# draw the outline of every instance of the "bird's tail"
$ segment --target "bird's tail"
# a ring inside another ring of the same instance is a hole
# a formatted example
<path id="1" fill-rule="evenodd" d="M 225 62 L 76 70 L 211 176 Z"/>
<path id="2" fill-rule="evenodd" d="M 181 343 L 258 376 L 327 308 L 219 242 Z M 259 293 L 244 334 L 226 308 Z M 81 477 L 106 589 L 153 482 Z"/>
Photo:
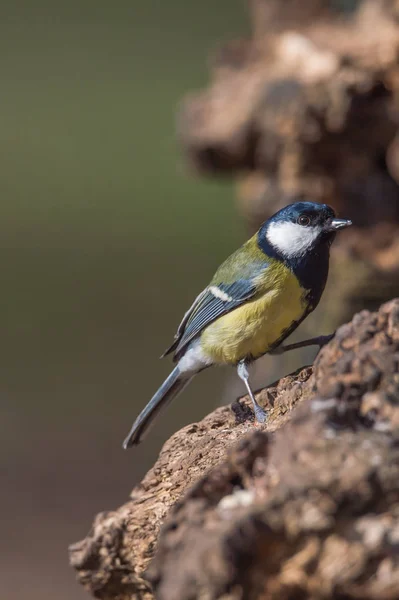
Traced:
<path id="1" fill-rule="evenodd" d="M 192 375 L 183 374 L 177 365 L 136 419 L 128 435 L 123 444 L 123 448 L 126 449 L 141 442 L 148 431 L 154 420 L 161 411 L 168 406 L 171 401 L 185 388 L 192 378 Z"/>

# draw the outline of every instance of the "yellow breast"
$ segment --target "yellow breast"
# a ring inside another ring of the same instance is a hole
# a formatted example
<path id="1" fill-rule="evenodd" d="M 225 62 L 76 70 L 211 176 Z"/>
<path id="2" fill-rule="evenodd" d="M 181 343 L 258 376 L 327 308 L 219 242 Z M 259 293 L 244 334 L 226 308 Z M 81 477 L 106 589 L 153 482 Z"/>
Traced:
<path id="1" fill-rule="evenodd" d="M 281 263 L 272 268 L 273 276 L 269 269 L 258 280 L 259 292 L 255 298 L 221 317 L 209 325 L 201 335 L 201 347 L 215 362 L 234 364 L 247 357 L 257 358 L 268 352 L 290 326 L 302 317 L 306 309 L 304 292 L 295 276 Z"/>

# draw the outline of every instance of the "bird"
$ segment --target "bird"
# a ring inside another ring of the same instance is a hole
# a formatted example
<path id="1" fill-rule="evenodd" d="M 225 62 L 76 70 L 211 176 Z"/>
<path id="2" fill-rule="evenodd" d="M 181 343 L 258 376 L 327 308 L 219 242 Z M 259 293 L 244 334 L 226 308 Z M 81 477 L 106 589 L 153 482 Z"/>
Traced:
<path id="1" fill-rule="evenodd" d="M 321 336 L 286 346 L 281 344 L 318 305 L 328 278 L 330 247 L 338 231 L 353 224 L 350 220 L 338 218 L 330 206 L 301 199 L 284 207 L 263 223 L 257 233 L 246 242 L 219 267 L 210 283 L 196 298 L 185 314 L 176 332 L 173 343 L 160 358 L 172 353 L 176 366 L 136 419 L 123 444 L 124 449 L 140 444 L 157 415 L 187 386 L 196 374 L 214 365 L 230 365 L 236 368 L 239 378 L 243 381 L 253 405 L 256 423 L 265 423 L 268 413 L 257 403 L 250 385 L 248 366 L 264 354 L 277 354 L 308 345 L 322 345 L 334 336 Z"/>

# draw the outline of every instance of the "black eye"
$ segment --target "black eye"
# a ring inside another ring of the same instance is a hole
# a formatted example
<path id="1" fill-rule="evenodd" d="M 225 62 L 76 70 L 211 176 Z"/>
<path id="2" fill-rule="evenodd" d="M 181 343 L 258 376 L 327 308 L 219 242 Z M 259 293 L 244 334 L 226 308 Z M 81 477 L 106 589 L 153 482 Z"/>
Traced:
<path id="1" fill-rule="evenodd" d="M 310 223 L 310 217 L 306 215 L 300 215 L 297 220 L 298 224 L 302 225 L 303 226 L 308 226 Z"/>

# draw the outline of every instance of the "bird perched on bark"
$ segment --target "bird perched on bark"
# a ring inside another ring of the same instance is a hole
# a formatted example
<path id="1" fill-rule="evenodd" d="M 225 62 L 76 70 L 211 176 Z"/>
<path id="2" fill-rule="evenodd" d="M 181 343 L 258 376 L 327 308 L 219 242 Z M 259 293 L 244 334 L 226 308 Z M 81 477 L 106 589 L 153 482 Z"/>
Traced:
<path id="1" fill-rule="evenodd" d="M 322 345 L 330 336 L 315 338 L 287 346 L 281 344 L 318 305 L 328 277 L 330 247 L 338 230 L 350 226 L 352 221 L 337 218 L 332 208 L 326 205 L 309 202 L 296 202 L 285 207 L 263 223 L 257 233 L 235 252 L 219 267 L 209 285 L 199 295 L 185 314 L 179 326 L 173 343 L 163 356 L 173 352 L 176 366 L 135 421 L 123 445 L 125 449 L 140 442 L 153 420 L 162 409 L 183 390 L 198 372 L 215 365 L 234 365 L 245 385 L 254 407 L 255 417 L 258 422 L 265 422 L 268 415 L 256 401 L 250 386 L 248 368 L 251 362 L 268 353 L 276 353 L 313 344 Z"/>

